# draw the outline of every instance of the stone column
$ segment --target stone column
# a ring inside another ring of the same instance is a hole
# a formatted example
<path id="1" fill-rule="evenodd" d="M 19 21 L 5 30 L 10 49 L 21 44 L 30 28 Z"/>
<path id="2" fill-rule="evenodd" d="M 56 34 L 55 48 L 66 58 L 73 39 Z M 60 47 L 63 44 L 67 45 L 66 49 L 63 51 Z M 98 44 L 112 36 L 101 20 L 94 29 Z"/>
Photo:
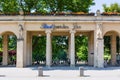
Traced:
<path id="1" fill-rule="evenodd" d="M 75 66 L 75 32 L 76 31 L 72 30 L 70 32 L 70 43 L 71 41 L 70 46 L 70 66 Z"/>
<path id="2" fill-rule="evenodd" d="M 68 54 L 67 55 L 70 61 L 70 50 L 71 46 L 70 48 L 71 44 L 70 46 L 71 42 L 71 39 L 69 35 L 68 42 L 68 47 L 69 45 L 68 50 Z"/>
<path id="3" fill-rule="evenodd" d="M 104 67 L 104 42 L 102 32 L 102 27 L 101 23 L 97 23 L 96 30 L 94 32 L 94 67 L 96 67 L 100 68 Z"/>
<path id="4" fill-rule="evenodd" d="M 51 41 L 51 30 L 46 30 L 46 66 L 49 67 L 51 66 L 52 60 L 52 54 Z"/>
<path id="5" fill-rule="evenodd" d="M 28 32 L 27 37 L 27 52 L 26 50 L 27 56 L 27 65 L 32 65 L 32 36 L 30 32 Z"/>
<path id="6" fill-rule="evenodd" d="M 18 26 L 18 30 L 19 30 L 17 38 L 17 57 L 16 61 L 17 59 L 16 63 L 16 67 L 21 68 L 23 68 L 26 64 L 26 55 L 23 53 L 26 53 L 26 41 L 25 43 L 26 39 L 26 32 L 24 30 L 24 24 L 23 23 L 19 23 Z"/>
<path id="7" fill-rule="evenodd" d="M 91 32 L 88 37 L 88 65 L 93 66 L 94 64 L 94 36 L 93 32 Z"/>
<path id="8" fill-rule="evenodd" d="M 4 34 L 6 35 L 3 35 L 3 56 L 2 65 L 8 65 L 8 35 Z"/>
<path id="9" fill-rule="evenodd" d="M 113 34 L 111 37 L 111 61 L 112 65 L 116 65 L 116 34 Z"/>
<path id="10" fill-rule="evenodd" d="M 101 39 L 97 41 L 99 42 L 97 43 L 98 45 L 97 44 L 98 48 L 97 46 L 98 50 L 97 48 L 98 54 L 98 58 L 97 56 L 98 60 L 98 67 L 102 67 L 100 68 L 104 67 L 104 41 L 105 40 Z"/>

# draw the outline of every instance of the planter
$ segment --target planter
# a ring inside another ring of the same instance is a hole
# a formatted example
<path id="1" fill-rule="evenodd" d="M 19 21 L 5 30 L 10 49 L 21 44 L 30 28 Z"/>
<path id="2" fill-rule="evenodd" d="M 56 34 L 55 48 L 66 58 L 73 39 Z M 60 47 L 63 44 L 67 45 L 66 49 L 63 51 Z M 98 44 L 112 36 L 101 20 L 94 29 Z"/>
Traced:
<path id="1" fill-rule="evenodd" d="M 94 16 L 96 14 L 94 13 L 86 13 L 82 12 L 78 12 L 76 13 L 71 13 L 72 15 L 77 16 Z"/>
<path id="2" fill-rule="evenodd" d="M 73 16 L 71 15 L 76 16 L 94 16 L 95 13 L 91 13 L 77 12 L 65 12 L 53 13 L 55 12 L 47 13 L 42 13 L 38 12 L 32 13 L 28 12 L 24 12 L 24 14 L 22 15 L 29 16 L 33 16 L 37 15 L 46 16 Z M 0 15 L 8 16 L 13 15 L 11 16 L 20 15 L 20 13 L 16 12 L 10 13 L 12 12 L 7 12 L 5 13 L 0 13 Z"/>
<path id="3" fill-rule="evenodd" d="M 104 12 L 100 15 L 105 16 L 120 16 L 120 13 L 116 12 Z"/>
<path id="4" fill-rule="evenodd" d="M 45 15 L 58 16 L 72 16 L 70 15 L 77 16 L 94 16 L 96 14 L 94 13 L 90 13 L 78 12 L 71 12 L 73 13 L 69 12 L 65 13 L 61 12 L 62 13 L 50 13 Z"/>
<path id="5" fill-rule="evenodd" d="M 9 12 L 4 12 L 6 13 L 0 13 L 0 15 L 5 16 L 15 16 L 20 14 L 17 12 L 11 12 L 13 13 Z"/>

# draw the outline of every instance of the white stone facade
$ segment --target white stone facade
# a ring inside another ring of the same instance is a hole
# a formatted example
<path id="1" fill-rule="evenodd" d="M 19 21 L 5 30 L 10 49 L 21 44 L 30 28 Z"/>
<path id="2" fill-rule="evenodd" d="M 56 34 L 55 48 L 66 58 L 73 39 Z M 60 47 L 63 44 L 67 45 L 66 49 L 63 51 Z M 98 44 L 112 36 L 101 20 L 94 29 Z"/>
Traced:
<path id="1" fill-rule="evenodd" d="M 3 37 L 5 41 L 2 43 L 4 44 L 3 49 L 3 65 L 7 65 L 7 60 L 8 62 L 7 55 L 7 34 L 9 35 L 13 35 L 13 34 L 17 36 L 17 61 L 16 66 L 19 67 L 24 67 L 32 64 L 32 36 L 34 35 L 38 35 L 39 33 L 42 35 L 46 35 L 46 65 L 50 67 L 52 62 L 52 54 L 51 37 L 55 35 L 60 35 L 60 36 L 64 35 L 69 36 L 69 48 L 68 52 L 70 59 L 70 66 L 75 66 L 75 36 L 78 35 L 83 34 L 89 37 L 88 45 L 89 49 L 88 50 L 88 64 L 90 65 L 94 65 L 94 67 L 104 67 L 104 56 L 103 58 L 104 52 L 104 41 L 103 37 L 106 35 L 111 35 L 112 37 L 111 44 L 112 44 L 111 48 L 112 47 L 111 51 L 112 53 L 112 65 L 116 64 L 115 63 L 116 58 L 114 54 L 116 53 L 116 45 L 115 47 L 116 42 L 115 37 L 117 36 L 115 35 L 120 36 L 120 16 L 78 16 L 23 16 L 19 15 L 21 16 L 1 16 L 0 21 L 0 34 L 4 36 L 5 37 Z M 58 26 L 55 29 L 54 27 L 50 28 L 43 28 L 42 25 L 44 24 Z M 61 27 L 59 27 L 59 26 L 63 26 Z"/>

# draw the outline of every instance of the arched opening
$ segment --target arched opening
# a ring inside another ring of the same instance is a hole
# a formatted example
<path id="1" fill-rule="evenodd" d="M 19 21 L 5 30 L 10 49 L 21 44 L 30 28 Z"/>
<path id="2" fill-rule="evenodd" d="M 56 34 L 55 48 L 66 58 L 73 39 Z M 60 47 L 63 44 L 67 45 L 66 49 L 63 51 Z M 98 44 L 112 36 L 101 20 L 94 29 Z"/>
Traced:
<path id="1" fill-rule="evenodd" d="M 16 64 L 16 53 L 17 43 L 17 39 L 16 35 L 12 32 L 7 31 L 7 32 L 2 33 L 0 36 L 0 64 L 3 66 L 15 66 Z"/>
<path id="2" fill-rule="evenodd" d="M 116 66 L 120 65 L 120 39 L 119 34 L 115 31 L 108 31 L 104 36 L 104 56 L 105 66 Z"/>

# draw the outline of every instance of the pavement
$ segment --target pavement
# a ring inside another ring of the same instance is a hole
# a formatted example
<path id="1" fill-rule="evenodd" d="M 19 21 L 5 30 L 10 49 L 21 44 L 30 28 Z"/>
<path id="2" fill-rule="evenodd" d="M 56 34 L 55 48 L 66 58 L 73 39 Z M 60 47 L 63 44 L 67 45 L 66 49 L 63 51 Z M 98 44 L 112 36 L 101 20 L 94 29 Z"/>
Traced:
<path id="1" fill-rule="evenodd" d="M 8 67 L 0 67 L 0 80 L 120 80 L 120 67 L 114 67 L 100 68 L 96 68 L 84 66 L 79 66 L 84 68 L 84 76 L 82 77 L 78 76 L 80 75 L 79 67 L 53 67 L 47 68 L 49 67 L 43 67 L 43 76 L 41 77 L 38 76 L 38 67 L 30 67 L 24 68 Z"/>

